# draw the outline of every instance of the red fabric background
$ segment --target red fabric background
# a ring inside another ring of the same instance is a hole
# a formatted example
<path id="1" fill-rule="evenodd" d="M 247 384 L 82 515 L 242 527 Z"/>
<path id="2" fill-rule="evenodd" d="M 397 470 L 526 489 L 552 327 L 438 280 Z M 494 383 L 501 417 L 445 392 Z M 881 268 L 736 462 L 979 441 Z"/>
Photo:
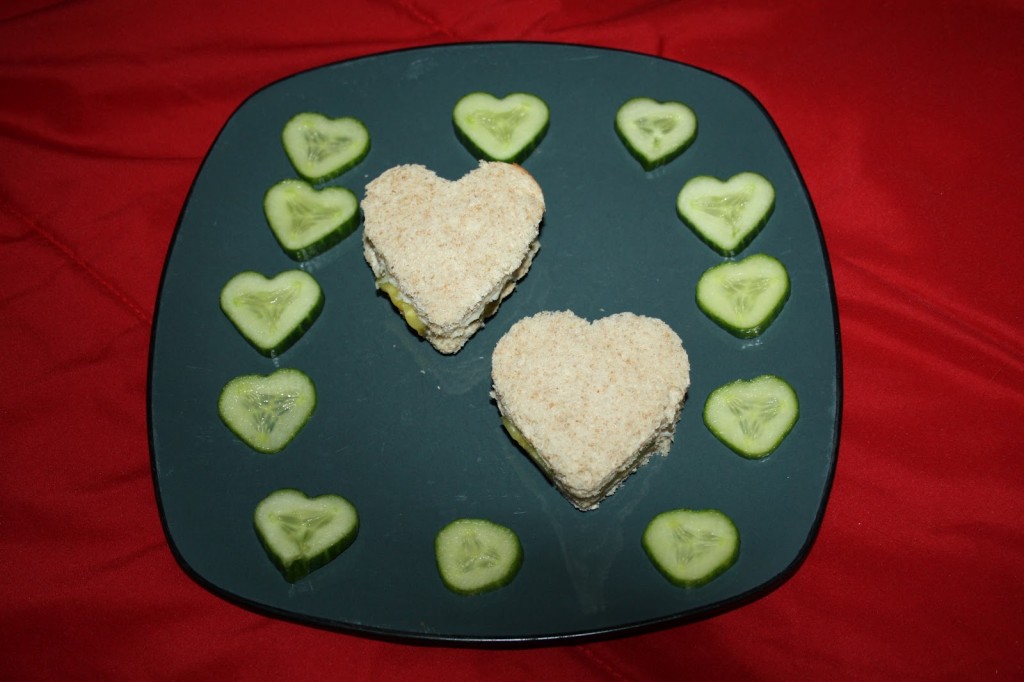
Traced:
<path id="1" fill-rule="evenodd" d="M 423 679 L 671 679 L 1021 679 L 1024 675 L 1023 493 L 1024 379 L 1020 161 L 1024 156 L 1024 4 L 1005 0 L 916 3 L 708 2 L 510 0 L 499 4 L 416 0 L 291 2 L 179 0 L 6 1 L 0 7 L 0 564 L 0 677 L 7 679 Z M 148 344 L 162 263 L 190 183 L 223 122 L 252 91 L 292 72 L 371 53 L 419 45 L 482 40 L 544 40 L 628 49 L 690 63 L 739 82 L 764 104 L 787 139 L 817 208 L 834 268 L 842 330 L 845 398 L 838 472 L 821 533 L 805 564 L 788 583 L 752 604 L 704 621 L 610 641 L 509 651 L 412 646 L 323 631 L 254 615 L 207 592 L 184 575 L 171 556 L 158 519 L 149 467 L 146 406 Z"/>

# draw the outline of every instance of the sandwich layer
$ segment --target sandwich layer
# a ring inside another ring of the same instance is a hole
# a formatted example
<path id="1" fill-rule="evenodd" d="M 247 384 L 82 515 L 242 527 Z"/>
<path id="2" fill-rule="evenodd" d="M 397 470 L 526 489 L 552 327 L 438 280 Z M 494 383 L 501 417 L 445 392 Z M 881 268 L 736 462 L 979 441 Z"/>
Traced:
<path id="1" fill-rule="evenodd" d="M 555 312 L 546 311 L 519 321 L 500 339 L 492 355 L 492 396 L 511 436 L 517 440 L 564 496 L 581 511 L 593 509 L 654 454 L 668 454 L 690 380 L 690 361 L 679 337 L 664 321 L 625 312 L 589 322 L 569 311 Z"/>
<path id="2" fill-rule="evenodd" d="M 480 162 L 480 166 L 456 181 L 445 179 L 420 164 L 401 165 L 387 170 L 368 184 L 361 204 L 364 216 L 363 253 L 373 272 L 378 288 L 386 290 L 414 328 L 442 353 L 456 353 L 483 324 L 527 272 L 539 247 L 538 237 L 545 206 L 542 190 L 529 173 L 516 164 Z"/>

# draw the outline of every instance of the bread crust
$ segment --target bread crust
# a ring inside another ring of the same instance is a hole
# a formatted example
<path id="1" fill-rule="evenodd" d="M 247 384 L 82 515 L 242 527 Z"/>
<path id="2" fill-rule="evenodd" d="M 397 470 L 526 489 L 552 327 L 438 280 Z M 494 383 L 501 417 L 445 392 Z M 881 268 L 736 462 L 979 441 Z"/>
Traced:
<path id="1" fill-rule="evenodd" d="M 514 289 L 517 281 L 525 276 L 539 248 L 538 238 L 545 205 L 543 193 L 537 181 L 523 168 L 514 164 L 481 161 L 478 167 L 454 182 L 443 178 L 421 164 L 404 164 L 387 170 L 367 185 L 362 207 L 364 218 L 363 253 L 379 284 L 385 282 L 395 286 L 403 300 L 412 306 L 425 326 L 424 337 L 442 353 L 456 353 Z"/>
<path id="2" fill-rule="evenodd" d="M 580 510 L 592 510 L 655 454 L 668 454 L 690 382 L 690 361 L 679 337 L 666 323 L 658 319 L 625 312 L 589 322 L 568 311 L 546 311 L 517 322 L 497 344 L 492 357 L 492 396 L 501 414 L 532 446 L 531 456 L 564 496 Z"/>

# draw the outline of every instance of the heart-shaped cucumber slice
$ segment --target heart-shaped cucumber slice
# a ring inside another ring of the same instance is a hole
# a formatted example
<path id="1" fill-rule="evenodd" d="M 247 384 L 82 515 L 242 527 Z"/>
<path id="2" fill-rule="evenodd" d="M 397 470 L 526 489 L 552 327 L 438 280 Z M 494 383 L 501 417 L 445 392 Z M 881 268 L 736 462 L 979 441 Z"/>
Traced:
<path id="1" fill-rule="evenodd" d="M 264 211 L 268 224 L 281 247 L 288 256 L 297 261 L 306 261 L 326 251 L 350 235 L 359 224 L 359 203 L 355 194 L 346 188 L 333 186 L 317 190 L 302 180 L 288 179 L 279 182 L 270 188 L 264 196 Z"/>
<path id="2" fill-rule="evenodd" d="M 221 392 L 218 404 L 219 415 L 228 428 L 245 443 L 258 452 L 270 454 L 277 453 L 290 443 L 307 422 L 316 408 L 316 390 L 313 382 L 303 371 L 290 368 L 281 368 L 266 376 L 256 374 L 244 375 L 234 378 L 225 385 Z"/>
<path id="3" fill-rule="evenodd" d="M 615 118 L 615 130 L 628 150 L 640 163 L 645 171 L 650 171 L 675 159 L 692 144 L 697 132 L 697 116 L 686 104 L 674 101 L 660 102 L 644 96 L 628 100 L 620 107 Z"/>
<path id="4" fill-rule="evenodd" d="M 765 177 L 750 171 L 739 173 L 724 181 L 714 177 L 703 175 L 695 177 L 686 182 L 677 196 L 677 212 L 681 219 L 705 242 L 722 256 L 733 256 L 743 250 L 765 226 L 774 208 L 775 194 L 773 185 Z"/>
<path id="5" fill-rule="evenodd" d="M 242 335 L 257 351 L 268 357 L 277 357 L 293 345 L 313 324 L 323 309 L 324 299 L 321 287 L 311 275 L 301 270 L 289 270 L 278 274 L 272 279 L 253 271 L 243 271 L 232 277 L 222 289 L 220 299 L 221 309 Z"/>
<path id="6" fill-rule="evenodd" d="M 512 93 L 501 99 L 484 92 L 475 92 L 464 96 L 456 104 L 453 110 L 453 123 L 458 138 L 477 159 L 515 163 L 523 162 L 538 145 L 546 133 L 549 125 L 549 111 L 545 102 L 537 96 L 527 93 Z"/>
<path id="7" fill-rule="evenodd" d="M 370 146 L 370 134 L 361 120 L 352 117 L 330 118 L 318 112 L 302 112 L 292 117 L 285 125 L 282 132 L 282 142 L 286 153 L 293 166 L 300 176 L 313 183 L 320 183 L 335 177 L 359 163 L 368 153 Z"/>
<path id="8" fill-rule="evenodd" d="M 353 543 L 358 533 L 359 519 L 357 510 L 348 500 L 338 495 L 327 494 L 312 498 L 297 489 L 284 488 L 274 491 L 258 504 L 254 513 L 254 525 L 260 541 L 271 560 L 279 569 L 287 581 L 294 582 L 332 561 Z"/>
<path id="9" fill-rule="evenodd" d="M 719 387 L 710 394 L 704 406 L 703 420 L 710 431 L 733 451 L 747 459 L 760 459 L 774 452 L 793 427 L 799 416 L 799 404 L 797 395 L 789 383 L 775 375 L 763 375 L 750 380 L 737 380 Z"/>
<path id="10" fill-rule="evenodd" d="M 696 300 L 699 307 L 705 314 L 725 330 L 739 338 L 753 338 L 764 332 L 778 316 L 790 295 L 790 281 L 786 267 L 777 259 L 767 254 L 754 254 L 742 260 L 727 262 L 714 266 L 705 271 L 698 281 L 696 292 Z"/>

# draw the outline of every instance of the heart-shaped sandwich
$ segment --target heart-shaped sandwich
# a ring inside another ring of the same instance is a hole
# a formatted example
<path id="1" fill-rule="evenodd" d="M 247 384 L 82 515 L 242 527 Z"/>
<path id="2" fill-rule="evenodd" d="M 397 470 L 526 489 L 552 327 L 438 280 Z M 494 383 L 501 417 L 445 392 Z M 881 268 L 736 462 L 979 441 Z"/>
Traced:
<path id="1" fill-rule="evenodd" d="M 492 395 L 500 412 L 504 426 L 568 500 L 580 510 L 592 510 L 655 453 L 667 455 L 690 382 L 690 361 L 678 335 L 662 320 L 625 312 L 589 322 L 570 312 L 542 312 L 517 322 L 499 341 L 492 356 Z"/>
<path id="2" fill-rule="evenodd" d="M 443 354 L 456 353 L 496 310 L 528 270 L 539 247 L 538 236 L 545 205 L 541 189 L 533 177 L 518 165 L 495 162 L 481 162 L 480 166 L 456 181 L 446 180 L 422 165 L 401 165 L 388 170 L 368 184 L 362 204 L 364 219 L 364 255 L 374 274 L 377 288 L 388 294 L 409 325 Z"/>

